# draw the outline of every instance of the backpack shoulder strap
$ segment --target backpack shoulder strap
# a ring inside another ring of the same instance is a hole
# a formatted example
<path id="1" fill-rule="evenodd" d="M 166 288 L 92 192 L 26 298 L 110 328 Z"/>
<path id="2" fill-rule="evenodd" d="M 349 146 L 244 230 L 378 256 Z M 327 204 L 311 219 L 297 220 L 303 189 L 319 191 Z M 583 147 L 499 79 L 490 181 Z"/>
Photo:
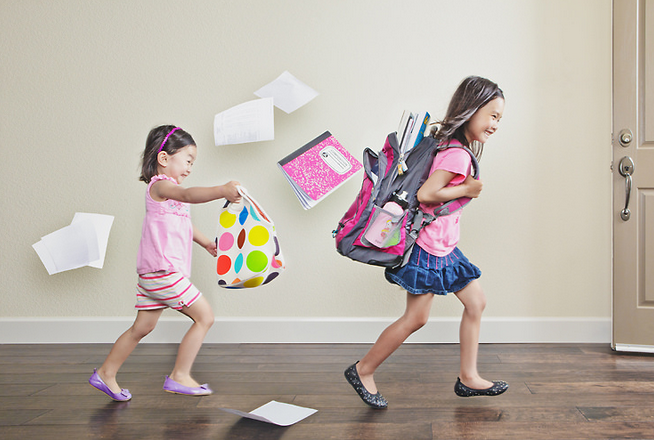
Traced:
<path id="1" fill-rule="evenodd" d="M 479 178 L 479 164 L 477 159 L 473 152 L 467 147 L 462 145 L 439 145 L 437 148 L 437 153 L 451 148 L 458 148 L 463 150 L 467 152 L 471 159 L 472 171 L 471 175 L 478 180 Z"/>
<path id="2" fill-rule="evenodd" d="M 467 197 L 460 197 L 462 198 L 455 199 L 445 203 L 434 210 L 433 215 L 427 213 L 425 214 L 432 218 L 427 218 L 425 224 L 431 223 L 435 218 L 451 214 L 460 210 L 472 200 Z M 473 152 L 468 148 L 462 145 L 447 145 L 445 146 L 439 146 L 438 151 L 442 151 L 449 148 L 459 148 L 464 150 L 471 156 L 472 174 L 473 178 L 479 180 L 479 163 Z"/>

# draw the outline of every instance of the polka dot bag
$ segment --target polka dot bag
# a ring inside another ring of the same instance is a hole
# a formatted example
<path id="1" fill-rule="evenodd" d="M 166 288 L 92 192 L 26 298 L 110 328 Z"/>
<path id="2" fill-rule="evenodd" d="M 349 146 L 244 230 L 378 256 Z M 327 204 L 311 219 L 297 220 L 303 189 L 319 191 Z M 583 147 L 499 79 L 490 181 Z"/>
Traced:
<path id="1" fill-rule="evenodd" d="M 217 264 L 217 272 L 218 286 L 226 288 L 251 288 L 266 284 L 276 278 L 285 268 L 284 261 L 276 234 L 275 226 L 270 218 L 256 201 L 251 197 L 243 187 L 238 187 L 239 192 L 242 196 L 241 202 L 237 203 L 228 202 L 222 209 L 219 216 L 216 239 L 218 253 Z"/>

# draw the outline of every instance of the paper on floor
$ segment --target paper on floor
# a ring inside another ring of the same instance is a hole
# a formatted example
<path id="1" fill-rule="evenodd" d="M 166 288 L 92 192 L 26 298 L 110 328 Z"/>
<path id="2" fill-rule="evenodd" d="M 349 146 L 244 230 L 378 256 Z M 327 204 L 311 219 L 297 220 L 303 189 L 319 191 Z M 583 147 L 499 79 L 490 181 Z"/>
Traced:
<path id="1" fill-rule="evenodd" d="M 232 409 L 224 408 L 220 408 L 221 410 L 238 415 L 242 417 L 256 420 L 281 426 L 288 426 L 296 423 L 317 412 L 318 410 L 285 403 L 278 402 L 274 400 L 248 413 Z"/>

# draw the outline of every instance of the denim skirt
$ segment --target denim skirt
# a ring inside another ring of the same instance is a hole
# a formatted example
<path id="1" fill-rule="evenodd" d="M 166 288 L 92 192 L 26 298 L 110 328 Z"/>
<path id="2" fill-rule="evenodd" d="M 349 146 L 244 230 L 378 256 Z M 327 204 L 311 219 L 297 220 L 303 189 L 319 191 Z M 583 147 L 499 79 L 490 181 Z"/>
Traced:
<path id="1" fill-rule="evenodd" d="M 402 267 L 393 269 L 387 268 L 385 272 L 385 277 L 389 282 L 400 286 L 413 294 L 421 294 L 430 293 L 444 295 L 460 291 L 473 281 L 481 276 L 481 270 L 469 261 L 457 247 L 449 254 L 443 257 L 434 256 L 415 244 L 408 263 Z"/>

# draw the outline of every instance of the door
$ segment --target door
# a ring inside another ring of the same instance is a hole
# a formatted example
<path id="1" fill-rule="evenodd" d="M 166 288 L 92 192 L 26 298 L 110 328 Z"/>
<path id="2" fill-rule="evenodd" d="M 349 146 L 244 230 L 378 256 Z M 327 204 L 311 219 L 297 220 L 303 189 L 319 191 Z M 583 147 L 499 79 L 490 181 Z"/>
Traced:
<path id="1" fill-rule="evenodd" d="M 613 324 L 612 347 L 619 351 L 654 352 L 654 0 L 613 0 L 613 228 Z"/>

